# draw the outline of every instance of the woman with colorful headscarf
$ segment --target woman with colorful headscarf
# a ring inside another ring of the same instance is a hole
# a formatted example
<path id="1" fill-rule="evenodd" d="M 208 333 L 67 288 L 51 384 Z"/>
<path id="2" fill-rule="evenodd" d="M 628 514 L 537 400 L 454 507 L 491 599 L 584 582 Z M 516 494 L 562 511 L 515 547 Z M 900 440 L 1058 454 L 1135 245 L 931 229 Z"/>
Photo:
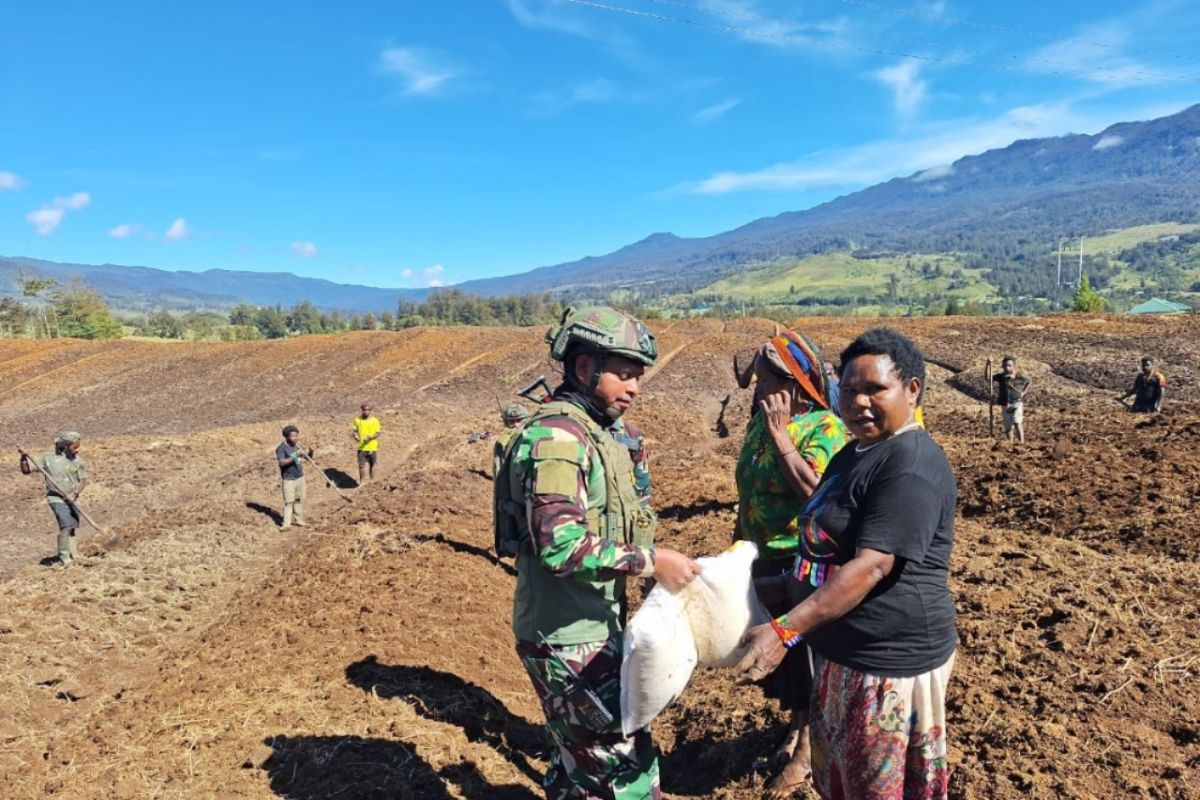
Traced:
<path id="1" fill-rule="evenodd" d="M 789 330 L 770 339 L 758 349 L 753 362 L 756 407 L 748 427 L 735 472 L 739 495 L 737 538 L 756 542 L 760 555 L 754 566 L 762 597 L 774 615 L 785 611 L 787 579 L 798 549 L 801 513 L 831 459 L 847 441 L 847 430 L 835 411 L 836 401 L 819 351 L 807 338 Z M 802 647 L 791 650 L 783 666 L 762 684 L 767 695 L 779 699 L 782 709 L 791 715 L 788 735 L 770 760 L 777 773 L 767 790 L 767 798 L 788 798 L 809 776 L 808 712 L 811 677 L 807 654 Z"/>

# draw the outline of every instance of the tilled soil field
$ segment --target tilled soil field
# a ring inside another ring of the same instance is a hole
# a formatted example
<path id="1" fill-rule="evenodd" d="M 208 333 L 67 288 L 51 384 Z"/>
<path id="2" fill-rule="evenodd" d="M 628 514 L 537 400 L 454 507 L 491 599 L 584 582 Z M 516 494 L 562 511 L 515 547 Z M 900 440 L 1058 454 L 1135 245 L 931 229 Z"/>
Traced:
<path id="1" fill-rule="evenodd" d="M 490 439 L 470 443 L 471 434 L 499 429 L 496 402 L 550 367 L 539 330 L 463 328 L 215 345 L 0 341 L 0 446 L 44 450 L 55 429 L 79 428 L 93 482 L 84 499 L 119 537 L 107 550 L 97 537 L 83 545 L 91 561 L 67 570 L 38 563 L 53 550 L 52 521 L 35 480 L 11 470 L 0 486 L 5 538 L 0 565 L 0 791 L 3 798 L 535 798 L 546 755 L 536 702 L 514 653 L 509 625 L 513 570 L 490 555 Z M 954 798 L 1200 798 L 1200 523 L 1200 405 L 1190 399 L 1200 378 L 1200 319 L 1046 318 L 895 320 L 930 357 L 927 422 L 959 475 L 960 519 L 952 577 L 962 641 L 950 698 Z M 728 544 L 736 498 L 732 474 L 750 399 L 734 385 L 730 359 L 773 332 L 770 322 L 694 320 L 659 326 L 661 358 L 633 412 L 649 437 L 662 542 L 698 556 Z M 669 797 L 759 798 L 764 782 L 759 760 L 782 735 L 783 720 L 757 689 L 735 686 L 727 673 L 707 673 L 655 725 Z M 277 526 L 280 498 L 272 451 L 284 423 L 297 423 L 332 480 L 354 499 L 345 501 L 308 470 L 310 528 L 281 532 Z M 1012 351 L 1035 380 L 1026 417 L 1031 442 L 1015 449 L 989 439 L 983 360 Z M 349 422 L 362 398 L 373 399 L 385 424 L 380 481 L 356 491 Z M 1142 352 L 1157 354 L 1170 381 L 1164 414 L 1130 416 L 1112 399 L 1131 382 Z M 845 319 L 797 321 L 831 356 L 869 323 Z"/>

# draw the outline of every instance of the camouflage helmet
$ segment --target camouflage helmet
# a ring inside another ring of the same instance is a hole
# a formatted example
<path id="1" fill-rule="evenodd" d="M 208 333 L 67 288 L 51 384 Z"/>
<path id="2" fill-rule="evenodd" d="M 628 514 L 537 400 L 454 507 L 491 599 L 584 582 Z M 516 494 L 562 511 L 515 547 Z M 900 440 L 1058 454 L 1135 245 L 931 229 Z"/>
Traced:
<path id="1" fill-rule="evenodd" d="M 572 346 L 577 344 L 601 353 L 622 356 L 649 366 L 653 365 L 657 357 L 657 347 L 654 335 L 642 322 L 609 306 L 588 306 L 566 309 L 558 324 L 548 330 L 545 339 L 550 345 L 550 357 L 562 362 Z"/>
<path id="2" fill-rule="evenodd" d="M 506 405 L 503 409 L 501 414 L 502 420 L 506 423 L 517 423 L 522 421 L 529 416 L 527 408 L 523 405 L 519 403 L 514 402 Z"/>

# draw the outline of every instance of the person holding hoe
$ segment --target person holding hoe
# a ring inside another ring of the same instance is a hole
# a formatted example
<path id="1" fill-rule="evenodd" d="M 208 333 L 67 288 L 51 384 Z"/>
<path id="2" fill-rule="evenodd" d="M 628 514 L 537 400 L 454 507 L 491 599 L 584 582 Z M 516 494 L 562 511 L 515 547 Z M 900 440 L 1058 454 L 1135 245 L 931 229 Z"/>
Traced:
<path id="1" fill-rule="evenodd" d="M 281 529 L 287 529 L 294 525 L 305 528 L 303 505 L 306 496 L 304 471 L 301 463 L 306 457 L 312 459 L 312 449 L 305 450 L 298 444 L 299 430 L 295 425 L 288 425 L 281 430 L 284 440 L 276 449 L 275 455 L 281 474 L 283 498 L 284 502 L 281 525 Z"/>
<path id="2" fill-rule="evenodd" d="M 45 478 L 47 500 L 58 526 L 58 557 L 61 564 L 66 566 L 82 558 L 77 546 L 77 530 L 80 525 L 80 513 L 75 504 L 87 484 L 87 474 L 83 461 L 78 455 L 81 444 L 81 436 L 78 432 L 68 431 L 59 434 L 55 442 L 54 452 L 41 455 L 31 460 L 27 454 L 21 453 L 20 469 L 23 474 L 32 474 L 36 471 Z"/>

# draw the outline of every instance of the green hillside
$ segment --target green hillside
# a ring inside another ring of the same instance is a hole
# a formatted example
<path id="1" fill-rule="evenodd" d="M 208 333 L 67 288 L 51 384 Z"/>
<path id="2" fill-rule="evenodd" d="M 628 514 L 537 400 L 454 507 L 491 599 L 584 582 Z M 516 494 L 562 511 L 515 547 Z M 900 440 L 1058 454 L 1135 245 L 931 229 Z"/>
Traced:
<path id="1" fill-rule="evenodd" d="M 867 253 L 847 250 L 750 266 L 746 271 L 714 282 L 694 292 L 662 298 L 661 307 L 675 312 L 697 307 L 782 306 L 795 309 L 796 313 L 891 314 L 941 312 L 950 304 L 980 312 L 1017 313 L 1051 310 L 1055 298 L 1018 293 L 1004 283 L 1013 267 L 1038 270 L 1050 278 L 1057 268 L 1057 254 L 1043 243 L 1030 243 L 1026 248 L 1013 250 L 1006 265 L 968 253 Z M 1200 306 L 1200 301 L 1200 256 L 1200 225 L 1169 222 L 1134 226 L 1084 240 L 1084 268 L 1114 310 L 1123 310 L 1154 294 Z M 1064 245 L 1063 284 L 1074 284 L 1078 271 L 1078 239 Z M 1067 304 L 1074 286 L 1064 285 L 1059 300 Z"/>

